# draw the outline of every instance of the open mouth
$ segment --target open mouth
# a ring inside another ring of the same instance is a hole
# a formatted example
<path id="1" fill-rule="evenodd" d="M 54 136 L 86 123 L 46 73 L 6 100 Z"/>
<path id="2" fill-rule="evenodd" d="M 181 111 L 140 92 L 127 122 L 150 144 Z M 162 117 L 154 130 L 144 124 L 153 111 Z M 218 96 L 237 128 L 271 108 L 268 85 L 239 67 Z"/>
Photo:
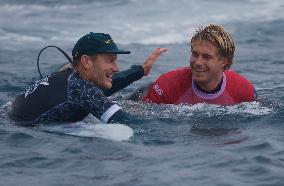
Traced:
<path id="1" fill-rule="evenodd" d="M 206 70 L 204 69 L 193 69 L 194 71 L 199 73 L 204 72 L 206 72 Z"/>
<path id="2" fill-rule="evenodd" d="M 112 80 L 112 78 L 113 74 L 111 73 L 107 73 L 106 76 L 111 82 Z"/>

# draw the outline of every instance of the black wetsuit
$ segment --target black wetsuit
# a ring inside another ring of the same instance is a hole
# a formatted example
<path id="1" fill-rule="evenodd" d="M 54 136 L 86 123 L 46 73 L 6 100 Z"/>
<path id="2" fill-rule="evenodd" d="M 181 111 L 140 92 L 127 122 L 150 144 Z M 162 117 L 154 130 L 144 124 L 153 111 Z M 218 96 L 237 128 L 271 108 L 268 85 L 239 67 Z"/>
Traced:
<path id="1" fill-rule="evenodd" d="M 17 96 L 12 105 L 12 109 L 9 115 L 12 119 L 26 123 L 42 122 L 46 123 L 61 122 L 74 122 L 82 120 L 90 113 L 105 123 L 124 122 L 125 118 L 127 114 L 121 110 L 121 108 L 106 97 L 123 88 L 135 81 L 142 78 L 144 74 L 143 67 L 139 65 L 133 65 L 130 69 L 118 73 L 113 76 L 113 85 L 111 89 L 103 90 L 94 84 L 88 81 L 82 79 L 78 72 L 69 68 L 60 72 L 56 72 L 41 79 L 31 86 L 24 92 Z"/>

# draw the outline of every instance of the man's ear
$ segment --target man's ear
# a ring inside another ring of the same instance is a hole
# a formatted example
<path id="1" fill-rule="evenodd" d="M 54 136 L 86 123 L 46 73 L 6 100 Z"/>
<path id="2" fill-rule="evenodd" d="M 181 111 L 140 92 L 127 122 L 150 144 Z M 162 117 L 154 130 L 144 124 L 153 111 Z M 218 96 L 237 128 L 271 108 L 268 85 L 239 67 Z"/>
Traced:
<path id="1" fill-rule="evenodd" d="M 82 55 L 80 61 L 83 68 L 88 69 L 90 68 L 90 64 L 88 63 L 90 63 L 89 56 L 85 55 Z"/>
<path id="2" fill-rule="evenodd" d="M 228 59 L 223 57 L 222 56 L 221 61 L 223 69 L 224 70 L 228 70 L 226 69 L 230 68 L 230 63 Z"/>

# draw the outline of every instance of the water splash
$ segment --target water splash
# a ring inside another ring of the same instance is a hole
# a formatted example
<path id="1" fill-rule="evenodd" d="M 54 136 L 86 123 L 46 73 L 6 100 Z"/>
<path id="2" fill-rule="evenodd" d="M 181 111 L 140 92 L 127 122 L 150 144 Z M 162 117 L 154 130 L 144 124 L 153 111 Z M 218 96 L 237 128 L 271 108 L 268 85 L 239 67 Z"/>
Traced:
<path id="1" fill-rule="evenodd" d="M 8 118 L 7 114 L 10 109 L 11 109 L 12 103 L 11 101 L 8 102 L 4 104 L 5 105 L 0 106 L 0 116 L 1 120 L 3 119 L 7 119 Z M 3 122 L 0 122 L 0 123 L 1 124 Z"/>
<path id="2" fill-rule="evenodd" d="M 121 124 L 103 124 L 97 119 L 91 115 L 84 120 L 76 123 L 51 125 L 42 125 L 35 127 L 39 130 L 49 132 L 84 137 L 95 137 L 108 139 L 118 141 L 130 140 L 134 134 L 146 133 L 150 132 L 146 127 L 155 128 L 152 124 L 157 124 L 156 127 L 168 125 L 184 125 L 200 129 L 233 129 L 242 127 L 242 122 L 245 125 L 252 120 L 259 119 L 273 113 L 277 112 L 277 108 L 272 106 L 266 105 L 259 102 L 244 103 L 232 106 L 227 106 L 213 105 L 202 103 L 194 105 L 162 105 L 138 102 L 126 100 L 115 101 L 124 108 L 124 110 L 138 118 L 138 122 L 128 126 Z M 11 109 L 12 102 L 8 102 L 0 107 L 0 115 L 3 121 L 10 121 L 7 116 L 7 110 Z M 135 128 L 135 133 L 134 131 L 131 127 Z M 138 123 L 143 125 L 136 124 Z"/>
<path id="3" fill-rule="evenodd" d="M 273 112 L 274 108 L 263 105 L 259 102 L 244 103 L 232 106 L 227 106 L 215 105 L 203 103 L 192 105 L 182 104 L 178 105 L 166 104 L 163 105 L 147 103 L 128 101 L 118 101 L 118 103 L 122 105 L 125 110 L 131 113 L 144 118 L 175 118 L 178 120 L 182 120 L 183 118 L 194 117 L 201 117 L 199 116 L 207 117 L 226 116 L 237 115 L 260 116 L 269 114 Z"/>

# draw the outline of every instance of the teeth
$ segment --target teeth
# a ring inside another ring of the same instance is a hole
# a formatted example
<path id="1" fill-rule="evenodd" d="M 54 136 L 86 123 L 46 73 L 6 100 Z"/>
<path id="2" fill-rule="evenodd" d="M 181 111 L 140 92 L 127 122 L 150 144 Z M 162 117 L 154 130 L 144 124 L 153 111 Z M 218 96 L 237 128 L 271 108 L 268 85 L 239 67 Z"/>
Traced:
<path id="1" fill-rule="evenodd" d="M 197 69 L 195 69 L 195 71 L 200 72 L 205 72 L 205 70 Z"/>
<path id="2" fill-rule="evenodd" d="M 109 74 L 106 74 L 107 79 L 108 78 L 112 78 L 112 74 L 111 73 L 107 73 Z"/>

